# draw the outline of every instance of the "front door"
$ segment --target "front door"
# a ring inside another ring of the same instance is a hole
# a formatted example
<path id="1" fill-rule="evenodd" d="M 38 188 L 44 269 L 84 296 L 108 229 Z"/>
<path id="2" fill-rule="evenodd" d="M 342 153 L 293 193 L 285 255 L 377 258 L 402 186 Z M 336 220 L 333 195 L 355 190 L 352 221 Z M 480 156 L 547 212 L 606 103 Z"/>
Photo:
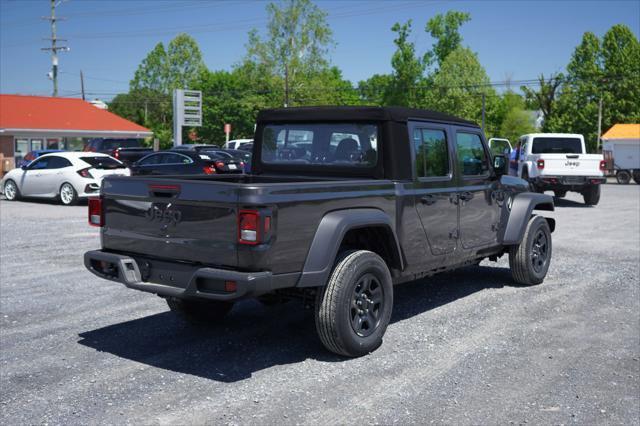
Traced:
<path id="1" fill-rule="evenodd" d="M 415 175 L 415 205 L 421 221 L 428 243 L 431 255 L 425 262 L 427 268 L 436 268 L 446 262 L 447 257 L 456 250 L 458 211 L 455 195 L 456 191 L 456 185 L 450 153 L 449 136 L 449 127 L 443 124 L 412 122 L 410 127 L 413 149 Z"/>
<path id="2" fill-rule="evenodd" d="M 497 241 L 501 208 L 495 200 L 502 198 L 498 195 L 500 191 L 499 182 L 493 176 L 490 164 L 490 155 L 481 135 L 481 131 L 475 129 L 455 128 L 457 165 L 459 180 L 458 195 L 461 245 L 464 250 L 473 249 L 472 255 L 480 248 L 495 245 Z"/>
<path id="3" fill-rule="evenodd" d="M 32 162 L 22 176 L 23 181 L 21 191 L 24 196 L 47 196 L 51 195 L 53 189 L 52 188 L 53 175 L 59 171 L 51 168 L 50 165 L 51 157 L 47 157 L 45 156 Z"/>

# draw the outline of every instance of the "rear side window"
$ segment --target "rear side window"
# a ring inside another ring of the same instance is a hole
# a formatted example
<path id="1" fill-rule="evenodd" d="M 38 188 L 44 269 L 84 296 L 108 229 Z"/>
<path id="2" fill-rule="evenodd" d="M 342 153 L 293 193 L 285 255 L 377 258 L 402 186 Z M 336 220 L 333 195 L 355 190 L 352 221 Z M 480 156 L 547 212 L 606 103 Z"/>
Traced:
<path id="1" fill-rule="evenodd" d="M 413 139 L 416 156 L 415 162 L 416 168 L 417 177 L 443 177 L 449 175 L 449 161 L 446 137 L 444 130 L 435 129 L 418 128 L 414 130 Z"/>
<path id="2" fill-rule="evenodd" d="M 49 163 L 47 168 L 52 169 L 58 169 L 67 167 L 72 166 L 71 162 L 67 159 L 62 157 L 54 156 L 53 157 L 49 157 Z"/>
<path id="3" fill-rule="evenodd" d="M 555 153 L 558 154 L 582 154 L 582 141 L 578 138 L 547 137 L 537 137 L 533 139 L 532 146 L 532 154 L 542 154 L 546 153 L 551 154 Z"/>
<path id="4" fill-rule="evenodd" d="M 96 169 L 112 169 L 125 168 L 126 166 L 122 163 L 110 157 L 106 156 L 89 156 L 85 157 L 81 157 L 80 159 Z"/>
<path id="5" fill-rule="evenodd" d="M 295 165 L 299 167 L 311 166 L 318 167 L 374 167 L 378 160 L 377 146 L 378 136 L 378 128 L 376 124 L 362 123 L 310 123 L 306 124 L 296 123 L 294 124 L 273 124 L 265 126 L 263 133 L 262 154 L 262 161 L 266 164 L 272 164 Z M 245 144 L 240 149 L 248 149 L 251 144 Z"/>
<path id="6" fill-rule="evenodd" d="M 489 166 L 486 153 L 480 137 L 478 134 L 462 132 L 458 132 L 456 136 L 457 156 L 458 166 L 464 176 L 473 176 L 488 174 Z"/>

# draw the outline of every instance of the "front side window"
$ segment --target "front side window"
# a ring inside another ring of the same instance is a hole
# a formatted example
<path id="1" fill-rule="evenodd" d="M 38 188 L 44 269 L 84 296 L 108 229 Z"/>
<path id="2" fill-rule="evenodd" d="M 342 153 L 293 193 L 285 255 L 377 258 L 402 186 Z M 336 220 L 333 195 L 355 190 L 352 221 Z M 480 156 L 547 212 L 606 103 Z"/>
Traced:
<path id="1" fill-rule="evenodd" d="M 416 156 L 416 172 L 418 177 L 443 177 L 449 175 L 449 162 L 446 137 L 444 130 L 432 129 L 418 128 L 414 130 L 413 139 Z"/>
<path id="2" fill-rule="evenodd" d="M 140 160 L 139 160 L 138 164 L 143 165 L 145 166 L 150 165 L 160 164 L 162 162 L 162 158 L 167 154 L 154 154 L 145 157 Z"/>
<path id="3" fill-rule="evenodd" d="M 50 157 L 44 157 L 46 158 L 41 158 L 36 160 L 29 165 L 29 169 L 32 170 L 39 170 L 48 169 L 49 167 L 49 161 Z"/>
<path id="4" fill-rule="evenodd" d="M 456 136 L 458 167 L 464 176 L 474 176 L 483 175 L 487 173 L 489 169 L 489 165 L 487 160 L 487 156 L 481 139 L 478 134 L 462 132 L 458 132 Z"/>
<path id="5" fill-rule="evenodd" d="M 376 166 L 378 159 L 378 126 L 373 124 L 345 123 L 311 123 L 309 124 L 274 124 L 265 126 L 263 130 L 262 152 L 261 157 L 263 164 L 273 164 L 300 165 L 370 168 Z"/>

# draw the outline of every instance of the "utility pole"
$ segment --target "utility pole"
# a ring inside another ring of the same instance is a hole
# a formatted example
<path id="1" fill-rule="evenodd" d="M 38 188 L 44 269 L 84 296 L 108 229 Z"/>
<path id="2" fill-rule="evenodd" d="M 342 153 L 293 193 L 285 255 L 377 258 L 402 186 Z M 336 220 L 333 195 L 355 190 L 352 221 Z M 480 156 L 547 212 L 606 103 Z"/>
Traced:
<path id="1" fill-rule="evenodd" d="M 483 91 L 482 96 L 482 129 L 484 133 L 485 131 L 485 94 Z"/>
<path id="2" fill-rule="evenodd" d="M 56 31 L 56 21 L 65 19 L 61 17 L 56 17 L 55 12 L 56 7 L 64 0 L 51 0 L 51 12 L 50 16 L 44 17 L 42 18 L 50 21 L 51 27 L 51 38 L 44 38 L 51 41 L 51 47 L 41 48 L 41 50 L 47 51 L 51 51 L 52 65 L 52 69 L 49 75 L 53 82 L 53 95 L 55 98 L 58 94 L 58 83 L 57 79 L 58 69 L 58 51 L 70 51 L 69 47 L 65 46 L 58 46 L 57 41 L 68 41 L 66 40 L 57 38 Z"/>
<path id="3" fill-rule="evenodd" d="M 84 82 L 83 73 L 81 69 L 80 74 L 81 87 L 82 99 L 85 100 L 85 93 Z"/>
<path id="4" fill-rule="evenodd" d="M 602 97 L 601 95 L 599 99 L 598 112 L 598 125 L 597 146 L 597 150 L 600 150 L 601 146 L 601 136 L 602 110 Z"/>

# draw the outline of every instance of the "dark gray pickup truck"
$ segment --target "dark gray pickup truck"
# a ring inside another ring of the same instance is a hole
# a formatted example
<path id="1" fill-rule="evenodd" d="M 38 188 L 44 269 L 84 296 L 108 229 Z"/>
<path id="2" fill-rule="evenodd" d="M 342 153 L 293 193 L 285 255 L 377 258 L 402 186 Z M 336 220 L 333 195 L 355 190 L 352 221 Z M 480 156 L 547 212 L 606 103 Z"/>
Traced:
<path id="1" fill-rule="evenodd" d="M 381 343 L 392 312 L 394 285 L 508 254 L 514 281 L 526 286 L 543 282 L 551 259 L 553 219 L 532 214 L 534 210 L 554 210 L 552 196 L 528 192 L 526 181 L 506 175 L 507 160 L 502 156 L 491 156 L 481 129 L 474 123 L 431 111 L 399 108 L 359 107 L 322 107 L 264 110 L 258 116 L 251 175 L 132 177 L 105 177 L 100 196 L 89 201 L 89 222 L 101 228 L 102 249 L 85 253 L 85 266 L 97 276 L 166 298 L 170 309 L 191 320 L 220 320 L 238 299 L 256 297 L 267 303 L 282 299 L 314 300 L 316 325 L 320 339 L 330 352 L 357 357 L 375 350 Z"/>

